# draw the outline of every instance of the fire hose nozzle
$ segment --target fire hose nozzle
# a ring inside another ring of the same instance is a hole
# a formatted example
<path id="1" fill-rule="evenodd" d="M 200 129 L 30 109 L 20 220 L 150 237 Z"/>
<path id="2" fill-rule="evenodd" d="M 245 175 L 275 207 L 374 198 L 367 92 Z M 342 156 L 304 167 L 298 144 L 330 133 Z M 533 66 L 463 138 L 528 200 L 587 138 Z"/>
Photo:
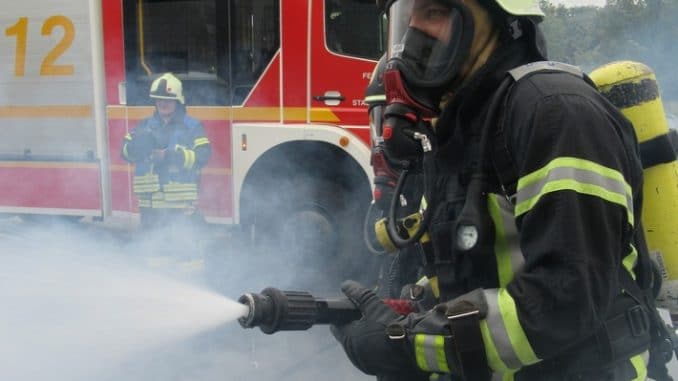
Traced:
<path id="1" fill-rule="evenodd" d="M 248 313 L 237 320 L 243 328 L 250 328 L 259 327 L 263 333 L 270 334 L 284 330 L 306 330 L 317 324 L 326 324 L 341 325 L 361 318 L 362 314 L 355 304 L 346 298 L 314 298 L 310 293 L 302 291 L 283 291 L 269 287 L 258 293 L 246 293 L 237 300 L 248 307 Z M 398 313 L 405 314 L 413 311 L 413 305 L 407 300 L 388 299 L 384 302 Z"/>

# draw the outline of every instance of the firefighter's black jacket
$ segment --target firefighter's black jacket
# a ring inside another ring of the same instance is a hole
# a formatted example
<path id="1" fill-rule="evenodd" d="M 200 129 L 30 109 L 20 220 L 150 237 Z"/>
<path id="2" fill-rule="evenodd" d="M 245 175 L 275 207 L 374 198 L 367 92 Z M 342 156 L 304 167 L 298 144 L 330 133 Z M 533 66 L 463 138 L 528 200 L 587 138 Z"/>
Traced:
<path id="1" fill-rule="evenodd" d="M 537 60 L 528 47 L 516 42 L 499 50 L 444 109 L 436 127 L 440 147 L 436 160 L 439 175 L 437 190 L 446 197 L 437 207 L 430 230 L 435 250 L 443 299 L 449 300 L 476 289 L 483 289 L 488 306 L 488 315 L 481 325 L 489 365 L 496 373 L 515 373 L 516 379 L 549 379 L 548 374 L 563 374 L 576 367 L 594 378 L 605 373 L 612 361 L 597 355 L 594 343 L 604 321 L 624 312 L 628 298 L 624 296 L 619 282 L 620 266 L 631 272 L 637 256 L 632 240 L 634 231 L 640 220 L 642 169 L 637 153 L 637 143 L 632 125 L 585 80 L 564 72 L 537 72 L 515 83 L 510 90 L 499 119 L 504 132 L 492 146 L 491 153 L 499 145 L 509 154 L 519 182 L 515 189 L 502 190 L 492 164 L 484 168 L 493 180 L 488 198 L 489 212 L 494 224 L 493 253 L 472 257 L 456 249 L 452 227 L 465 199 L 465 189 L 478 163 L 480 132 L 494 91 L 510 69 Z M 625 370 L 613 374 L 643 374 L 643 357 L 632 353 L 615 366 Z M 528 369 L 540 368 L 538 377 Z M 497 160 L 498 155 L 491 155 L 488 161 Z M 514 196 L 511 203 L 503 196 Z"/>

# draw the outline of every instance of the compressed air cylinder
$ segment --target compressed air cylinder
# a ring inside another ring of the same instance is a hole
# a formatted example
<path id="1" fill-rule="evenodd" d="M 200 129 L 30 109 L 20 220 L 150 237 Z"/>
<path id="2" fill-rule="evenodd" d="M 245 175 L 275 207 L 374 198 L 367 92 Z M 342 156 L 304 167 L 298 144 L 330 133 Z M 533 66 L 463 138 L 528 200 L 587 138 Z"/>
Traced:
<path id="1" fill-rule="evenodd" d="M 649 67 L 641 63 L 629 61 L 618 61 L 603 66 L 591 72 L 590 77 L 596 84 L 600 90 L 633 124 L 640 145 L 644 171 L 643 202 L 642 221 L 648 246 L 651 254 L 659 265 L 664 280 L 657 302 L 658 306 L 669 309 L 674 318 L 678 315 L 678 162 L 669 135 L 669 130 L 655 75 Z"/>

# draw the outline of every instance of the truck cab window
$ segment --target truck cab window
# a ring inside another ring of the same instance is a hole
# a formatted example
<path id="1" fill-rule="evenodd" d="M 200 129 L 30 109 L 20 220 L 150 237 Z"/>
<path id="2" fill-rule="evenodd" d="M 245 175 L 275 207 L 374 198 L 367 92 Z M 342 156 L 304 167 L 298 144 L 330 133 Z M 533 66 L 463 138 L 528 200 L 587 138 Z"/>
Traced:
<path id="1" fill-rule="evenodd" d="M 241 103 L 279 47 L 278 0 L 123 0 L 124 16 L 127 99 L 128 105 L 150 105 L 148 91 L 151 81 L 164 72 L 171 72 L 183 81 L 186 100 L 189 105 L 228 105 Z"/>
<path id="2" fill-rule="evenodd" d="M 384 32 L 382 20 L 382 16 L 375 5 L 374 0 L 325 0 L 325 19 L 326 41 L 327 48 L 331 51 L 340 54 L 378 60 L 384 51 Z"/>

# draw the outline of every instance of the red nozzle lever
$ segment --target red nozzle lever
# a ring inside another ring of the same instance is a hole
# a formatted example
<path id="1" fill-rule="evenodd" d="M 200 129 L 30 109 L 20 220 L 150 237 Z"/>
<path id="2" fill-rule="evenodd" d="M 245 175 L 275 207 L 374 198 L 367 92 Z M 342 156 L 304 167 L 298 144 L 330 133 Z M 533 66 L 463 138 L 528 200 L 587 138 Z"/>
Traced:
<path id="1" fill-rule="evenodd" d="M 416 311 L 415 305 L 413 301 L 405 299 L 384 299 L 383 302 L 391 308 L 395 313 L 402 315 L 407 315 L 411 313 Z"/>

